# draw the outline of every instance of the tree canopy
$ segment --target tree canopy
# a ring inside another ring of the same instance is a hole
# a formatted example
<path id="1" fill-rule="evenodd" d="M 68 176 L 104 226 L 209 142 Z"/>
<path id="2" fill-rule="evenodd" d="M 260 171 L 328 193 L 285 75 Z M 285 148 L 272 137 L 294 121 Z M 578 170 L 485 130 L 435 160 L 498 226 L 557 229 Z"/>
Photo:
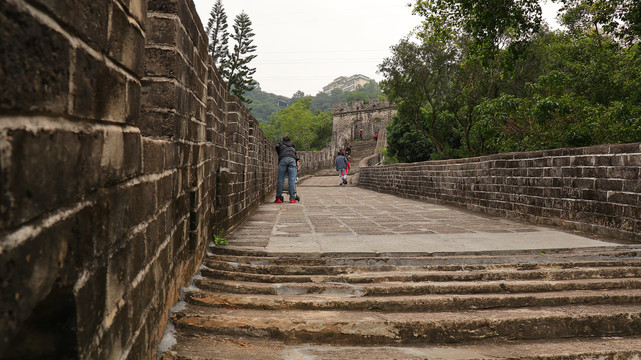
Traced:
<path id="1" fill-rule="evenodd" d="M 388 153 L 402 161 L 410 161 L 482 155 L 506 151 L 522 151 L 563 147 L 641 141 L 641 55 L 639 29 L 639 3 L 633 0 L 555 0 L 564 4 L 559 12 L 566 30 L 552 31 L 541 23 L 541 10 L 536 0 L 493 0 L 485 2 L 466 0 L 414 0 L 414 11 L 425 18 L 425 27 L 415 37 L 403 39 L 392 48 L 392 55 L 378 66 L 384 78 L 381 87 L 390 100 L 397 104 L 398 114 L 388 128 Z M 408 154 L 402 147 L 413 149 Z"/>
<path id="2" fill-rule="evenodd" d="M 285 135 L 289 136 L 297 150 L 303 151 L 318 150 L 325 148 L 326 144 L 331 140 L 332 130 L 332 114 L 320 111 L 312 112 L 311 107 L 312 101 L 311 97 L 304 97 L 297 100 L 290 106 L 273 114 L 271 124 L 259 123 L 269 140 L 276 144 Z"/>
<path id="3" fill-rule="evenodd" d="M 228 42 L 229 35 L 227 31 L 228 26 L 227 21 L 227 16 L 225 13 L 221 0 L 217 0 L 210 12 L 210 18 L 208 21 L 206 28 L 206 32 L 209 38 L 208 52 L 211 54 L 216 65 L 220 66 L 221 62 L 225 61 L 229 57 Z"/>
<path id="4" fill-rule="evenodd" d="M 243 12 L 235 17 L 233 28 L 235 32 L 230 35 L 227 30 L 227 18 L 221 0 L 217 0 L 210 13 L 210 18 L 207 23 L 206 30 L 209 40 L 208 50 L 217 65 L 221 75 L 227 84 L 227 90 L 238 97 L 242 101 L 248 104 L 252 101 L 244 95 L 253 89 L 256 83 L 251 76 L 256 72 L 256 68 L 250 68 L 249 63 L 257 56 L 251 53 L 256 52 L 256 46 L 252 45 L 254 34 L 251 27 L 252 23 L 247 14 Z M 233 49 L 230 53 L 228 43 L 230 36 L 234 41 Z"/>
<path id="5" fill-rule="evenodd" d="M 486 0 L 482 1 L 472 0 L 417 0 L 414 6 L 414 12 L 425 17 L 423 37 L 430 39 L 442 39 L 451 38 L 463 33 L 468 35 L 472 39 L 471 46 L 471 54 L 489 59 L 499 51 L 512 48 L 528 40 L 539 31 L 542 20 L 542 11 L 538 0 Z"/>
<path id="6" fill-rule="evenodd" d="M 384 98 L 380 87 L 376 81 L 370 81 L 369 83 L 359 87 L 353 91 L 346 92 L 336 89 L 329 94 L 320 91 L 316 96 L 305 95 L 303 91 L 296 91 L 291 98 L 283 96 L 272 94 L 262 91 L 258 83 L 256 88 L 246 93 L 246 97 L 251 101 L 251 113 L 259 122 L 269 124 L 273 120 L 271 115 L 305 97 L 309 97 L 312 99 L 311 112 L 322 111 L 332 113 L 334 104 L 345 103 L 351 103 L 355 101 L 362 101 L 366 103 L 376 99 L 383 100 Z"/>
<path id="7" fill-rule="evenodd" d="M 254 34 L 251 27 L 252 23 L 247 14 L 243 12 L 236 16 L 233 27 L 235 32 L 229 36 L 235 41 L 232 51 L 227 60 L 223 62 L 222 70 L 223 76 L 228 82 L 228 90 L 244 102 L 249 104 L 249 100 L 243 95 L 248 91 L 252 90 L 256 83 L 251 76 L 256 72 L 256 69 L 249 67 L 249 64 L 257 55 L 250 54 L 256 51 L 256 46 L 252 44 Z"/>
<path id="8" fill-rule="evenodd" d="M 574 34 L 579 34 L 592 31 L 598 34 L 600 33 L 607 34 L 621 41 L 625 41 L 631 44 L 639 40 L 641 36 L 641 3 L 637 0 L 553 0 L 556 2 L 562 4 L 561 22 Z"/>

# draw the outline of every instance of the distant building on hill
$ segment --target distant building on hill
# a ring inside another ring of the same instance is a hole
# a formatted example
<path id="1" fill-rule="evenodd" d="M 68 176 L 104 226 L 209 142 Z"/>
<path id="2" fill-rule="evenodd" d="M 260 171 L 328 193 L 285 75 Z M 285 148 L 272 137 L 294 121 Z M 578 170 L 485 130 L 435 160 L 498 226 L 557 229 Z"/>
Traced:
<path id="1" fill-rule="evenodd" d="M 356 74 L 348 77 L 343 76 L 339 77 L 334 80 L 328 85 L 323 87 L 323 92 L 328 93 L 335 89 L 339 89 L 343 91 L 352 91 L 356 90 L 358 86 L 363 86 L 373 80 L 365 76 L 360 74 Z"/>

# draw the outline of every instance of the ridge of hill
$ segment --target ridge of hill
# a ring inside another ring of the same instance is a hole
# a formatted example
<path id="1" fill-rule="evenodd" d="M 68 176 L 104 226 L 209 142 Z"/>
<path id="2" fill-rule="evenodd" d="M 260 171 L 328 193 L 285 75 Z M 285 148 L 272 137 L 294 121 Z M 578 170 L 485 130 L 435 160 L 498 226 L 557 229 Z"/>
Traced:
<path id="1" fill-rule="evenodd" d="M 284 109 L 300 98 L 308 96 L 312 98 L 312 111 L 332 112 L 334 104 L 345 103 L 350 103 L 356 101 L 362 101 L 366 103 L 371 100 L 383 97 L 380 87 L 377 82 L 372 80 L 371 82 L 355 91 L 345 92 L 337 89 L 329 93 L 318 92 L 316 96 L 307 95 L 300 91 L 288 97 L 263 91 L 258 84 L 255 89 L 246 93 L 245 97 L 251 101 L 248 105 L 251 114 L 261 123 L 269 124 L 272 122 L 271 115 L 276 112 Z"/>

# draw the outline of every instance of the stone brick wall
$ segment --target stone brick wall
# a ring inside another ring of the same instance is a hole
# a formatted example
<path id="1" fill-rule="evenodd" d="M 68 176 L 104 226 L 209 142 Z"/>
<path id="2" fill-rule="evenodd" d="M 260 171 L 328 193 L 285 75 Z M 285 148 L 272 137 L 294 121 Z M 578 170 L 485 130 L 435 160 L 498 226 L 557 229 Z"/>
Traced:
<path id="1" fill-rule="evenodd" d="M 526 220 L 536 223 L 552 225 L 639 242 L 641 237 L 641 143 L 620 145 L 609 145 L 581 148 L 573 148 L 521 153 L 510 153 L 474 158 L 361 168 L 360 185 L 373 190 L 462 207 L 495 215 Z"/>
<path id="2" fill-rule="evenodd" d="M 375 130 L 379 132 L 379 140 L 376 152 L 379 153 L 381 145 L 385 144 L 386 138 L 385 128 L 388 122 L 391 121 L 396 112 L 395 108 L 387 102 L 382 102 L 375 100 L 367 104 L 360 102 L 355 102 L 351 105 L 344 103 L 335 105 L 333 111 L 333 127 L 332 140 L 325 149 L 320 151 L 308 152 L 298 152 L 301 165 L 301 175 L 303 176 L 311 174 L 319 170 L 326 169 L 332 169 L 334 166 L 334 159 L 339 149 L 343 149 L 358 136 L 358 129 L 363 129 L 363 139 L 369 139 L 373 138 Z"/>
<path id="3" fill-rule="evenodd" d="M 299 177 L 300 176 L 310 175 L 316 172 L 316 171 L 333 167 L 335 154 L 339 150 L 329 145 L 326 149 L 319 151 L 297 152 L 298 157 L 299 156 L 301 168 Z"/>
<path id="4" fill-rule="evenodd" d="M 385 143 L 386 126 L 392 119 L 396 112 L 395 107 L 388 102 L 381 102 L 376 99 L 367 104 L 360 101 L 350 104 L 344 103 L 335 105 L 333 111 L 333 130 L 332 139 L 336 149 L 343 148 L 354 139 L 358 137 L 358 130 L 363 129 L 363 139 L 372 139 L 377 130 L 379 134 L 379 143 Z"/>
<path id="5" fill-rule="evenodd" d="M 225 86 L 206 52 L 206 36 L 191 0 L 97 0 L 87 1 L 5 0 L 0 3 L 0 169 L 0 358 L 153 359 L 167 320 L 168 311 L 198 267 L 214 232 L 224 231 L 240 223 L 273 190 L 277 155 L 244 105 L 225 91 Z"/>

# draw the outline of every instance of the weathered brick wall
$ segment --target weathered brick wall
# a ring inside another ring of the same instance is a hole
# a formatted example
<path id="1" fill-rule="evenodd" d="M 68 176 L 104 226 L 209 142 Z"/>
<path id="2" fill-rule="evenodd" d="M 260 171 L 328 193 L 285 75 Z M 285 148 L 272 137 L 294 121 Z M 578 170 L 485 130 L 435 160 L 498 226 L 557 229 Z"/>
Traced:
<path id="1" fill-rule="evenodd" d="M 499 216 L 522 219 L 542 224 L 547 224 L 634 241 L 641 241 L 641 144 L 630 144 L 561 149 L 532 152 L 501 154 L 483 157 L 442 161 L 434 161 L 361 168 L 360 185 L 367 188 L 412 198 L 430 200 L 445 204 L 458 206 Z"/>
<path id="2" fill-rule="evenodd" d="M 200 263 L 213 234 L 237 225 L 274 189 L 276 153 L 244 106 L 227 92 L 206 50 L 206 37 L 191 0 L 97 0 L 87 1 L 5 0 L 0 3 L 0 149 L 0 358 L 13 358 L 153 359 L 166 322 L 168 311 Z"/>
<path id="3" fill-rule="evenodd" d="M 334 153 L 338 151 L 337 149 L 328 144 L 328 148 L 318 151 L 306 151 L 297 152 L 298 157 L 299 156 L 301 168 L 300 171 L 300 176 L 310 175 L 319 170 L 330 168 L 334 165 Z"/>
<path id="4" fill-rule="evenodd" d="M 362 101 L 355 102 L 350 105 L 346 103 L 336 104 L 333 109 L 333 129 L 332 140 L 337 149 L 343 148 L 354 139 L 358 137 L 358 130 L 362 129 L 363 133 L 362 135 L 365 140 L 373 138 L 376 131 L 378 131 L 381 142 L 384 143 L 385 139 L 386 127 L 396 113 L 395 107 L 388 102 L 381 102 L 378 100 L 374 100 L 365 105 Z"/>
<path id="5" fill-rule="evenodd" d="M 382 102 L 374 100 L 367 105 L 360 101 L 351 104 L 343 103 L 335 105 L 333 111 L 333 125 L 332 140 L 325 149 L 320 151 L 308 152 L 297 152 L 301 161 L 301 175 L 308 175 L 323 169 L 330 169 L 334 167 L 334 159 L 339 149 L 343 149 L 358 136 L 358 129 L 363 129 L 363 139 L 369 139 L 373 138 L 375 130 L 379 132 L 379 141 L 377 149 L 377 154 L 380 150 L 380 146 L 386 142 L 386 134 L 385 127 L 392 119 L 396 113 L 396 109 L 387 102 Z"/>

